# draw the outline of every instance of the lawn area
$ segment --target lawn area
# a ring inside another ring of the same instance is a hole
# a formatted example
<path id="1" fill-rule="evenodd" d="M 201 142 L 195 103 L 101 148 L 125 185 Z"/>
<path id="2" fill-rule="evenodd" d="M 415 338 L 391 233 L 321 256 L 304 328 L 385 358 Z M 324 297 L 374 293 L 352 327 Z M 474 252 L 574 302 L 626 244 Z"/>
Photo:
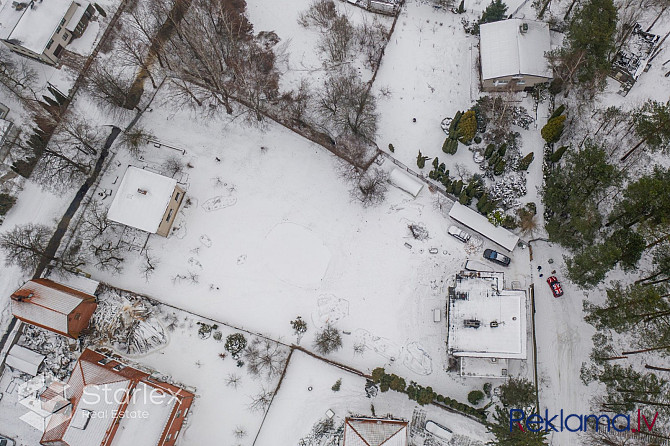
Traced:
<path id="1" fill-rule="evenodd" d="M 367 398 L 365 390 L 366 379 L 362 377 L 338 368 L 298 351 L 294 351 L 280 389 L 274 399 L 256 442 L 257 446 L 286 445 L 299 444 L 300 439 L 308 436 L 313 426 L 326 419 L 326 413 L 329 409 L 334 412 L 333 421 L 335 426 L 342 424 L 346 416 L 357 416 L 372 417 L 374 412 L 378 416 L 390 416 L 410 422 L 416 417 L 423 418 L 423 422 L 418 422 L 411 438 L 414 445 L 444 444 L 440 438 L 435 438 L 424 429 L 425 422 L 432 421 L 451 430 L 454 434 L 451 444 L 473 445 L 482 445 L 491 438 L 483 425 L 463 416 L 451 413 L 431 405 L 419 406 L 402 394 L 391 391 L 384 393 L 379 392 L 374 398 Z M 333 392 L 332 387 L 338 380 L 342 380 L 340 390 Z"/>

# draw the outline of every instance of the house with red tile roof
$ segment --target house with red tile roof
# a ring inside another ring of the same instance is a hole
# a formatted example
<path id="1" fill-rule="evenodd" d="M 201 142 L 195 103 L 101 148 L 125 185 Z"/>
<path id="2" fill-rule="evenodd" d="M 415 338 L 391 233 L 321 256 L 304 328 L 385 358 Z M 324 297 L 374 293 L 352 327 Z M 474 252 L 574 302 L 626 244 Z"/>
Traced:
<path id="1" fill-rule="evenodd" d="M 174 446 L 194 398 L 193 394 L 175 385 L 153 379 L 150 374 L 136 369 L 88 348 L 82 354 L 66 386 L 55 384 L 50 386 L 40 395 L 42 407 L 57 409 L 50 417 L 40 443 L 45 446 Z"/>
<path id="2" fill-rule="evenodd" d="M 407 422 L 398 420 L 369 418 L 348 418 L 345 419 L 344 439 L 343 446 L 408 446 L 408 435 Z"/>
<path id="3" fill-rule="evenodd" d="M 27 282 L 11 295 L 11 304 L 12 314 L 21 321 L 76 339 L 88 325 L 91 317 L 97 306 L 96 297 L 94 296 L 47 279 L 36 279 Z"/>

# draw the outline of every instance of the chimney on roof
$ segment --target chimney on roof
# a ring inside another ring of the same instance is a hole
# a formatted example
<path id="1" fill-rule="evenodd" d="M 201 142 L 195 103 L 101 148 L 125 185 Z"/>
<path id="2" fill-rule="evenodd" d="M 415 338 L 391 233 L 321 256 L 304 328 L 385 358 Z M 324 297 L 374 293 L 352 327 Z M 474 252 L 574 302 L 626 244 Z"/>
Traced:
<path id="1" fill-rule="evenodd" d="M 147 190 L 145 189 L 138 188 L 138 193 L 143 195 L 147 195 Z"/>
<path id="2" fill-rule="evenodd" d="M 28 290 L 20 290 L 11 295 L 11 299 L 18 302 L 21 302 L 29 300 L 33 297 L 34 297 L 34 293 L 32 291 Z"/>
<path id="3" fill-rule="evenodd" d="M 525 34 L 528 30 L 528 23 L 522 23 L 519 28 L 520 29 L 520 33 Z"/>

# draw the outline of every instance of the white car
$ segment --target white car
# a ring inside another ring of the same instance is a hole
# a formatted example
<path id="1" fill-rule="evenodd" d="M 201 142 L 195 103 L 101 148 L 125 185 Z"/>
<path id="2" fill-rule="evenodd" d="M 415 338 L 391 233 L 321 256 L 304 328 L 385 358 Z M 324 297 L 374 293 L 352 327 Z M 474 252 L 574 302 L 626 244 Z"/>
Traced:
<path id="1" fill-rule="evenodd" d="M 468 242 L 471 237 L 471 235 L 455 226 L 451 225 L 448 229 L 448 233 L 459 240 L 465 243 Z"/>

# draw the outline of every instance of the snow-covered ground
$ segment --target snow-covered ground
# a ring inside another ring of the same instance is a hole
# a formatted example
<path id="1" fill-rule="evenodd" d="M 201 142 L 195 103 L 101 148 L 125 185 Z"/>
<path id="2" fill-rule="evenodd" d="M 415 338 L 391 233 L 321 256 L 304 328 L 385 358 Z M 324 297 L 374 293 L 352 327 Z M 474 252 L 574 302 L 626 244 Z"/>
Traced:
<path id="1" fill-rule="evenodd" d="M 186 112 L 162 111 L 157 107 L 140 121 L 162 141 L 186 150 L 183 161 L 194 166 L 185 170 L 188 203 L 180 212 L 170 238 L 150 237 L 149 251 L 162 258 L 155 274 L 146 281 L 140 273 L 137 253 L 130 253 L 122 274 L 117 276 L 87 268 L 93 277 L 219 321 L 225 322 L 289 342 L 295 341 L 289 322 L 300 314 L 310 327 L 301 344 L 309 348 L 318 329 L 330 321 L 344 332 L 344 348 L 332 356 L 367 372 L 382 364 L 399 374 L 434 387 L 464 400 L 472 384 L 445 372 L 447 366 L 445 321 L 433 323 L 433 310 L 446 307 L 446 286 L 467 259 L 464 245 L 445 232 L 451 223 L 445 212 L 434 209 L 435 197 L 426 187 L 416 199 L 397 189 L 390 188 L 387 201 L 379 207 L 366 209 L 351 201 L 347 184 L 337 175 L 339 161 L 323 149 L 271 123 L 265 132 L 223 119 L 209 122 L 195 119 Z M 128 164 L 161 170 L 161 159 L 180 152 L 151 145 L 146 148 L 143 162 L 118 155 L 99 187 L 115 190 Z M 506 274 L 506 281 L 518 280 L 527 287 L 527 252 L 519 250 Z M 421 222 L 430 234 L 426 241 L 412 239 L 407 225 Z M 480 242 L 470 258 L 480 258 L 483 249 L 493 244 Z M 198 283 L 176 277 L 196 273 Z M 354 354 L 354 345 L 367 347 L 362 355 Z M 431 248 L 437 248 L 438 254 L 429 254 Z"/>
<path id="2" fill-rule="evenodd" d="M 478 55 L 478 39 L 465 33 L 460 21 L 463 16 L 442 10 L 437 10 L 428 3 L 413 1 L 407 3 L 400 15 L 393 35 L 386 48 L 384 57 L 375 82 L 376 90 L 389 89 L 390 97 L 382 96 L 379 101 L 379 111 L 380 117 L 377 143 L 381 149 L 387 150 L 390 142 L 396 150 L 392 155 L 411 168 L 418 170 L 415 162 L 419 149 L 425 156 L 447 158 L 441 150 L 445 135 L 439 125 L 443 118 L 453 116 L 457 111 L 469 109 L 478 95 L 478 77 L 475 65 Z M 465 151 L 461 145 L 460 151 Z"/>
<path id="3" fill-rule="evenodd" d="M 247 2 L 247 14 L 254 27 L 256 33 L 263 31 L 274 31 L 280 39 L 278 47 L 285 57 L 279 57 L 283 73 L 281 80 L 282 89 L 297 88 L 301 79 L 306 79 L 313 85 L 318 85 L 324 80 L 329 70 L 323 60 L 323 56 L 318 49 L 318 45 L 321 34 L 317 28 L 313 27 L 305 28 L 298 23 L 299 16 L 309 8 L 311 0 L 257 0 Z M 392 17 L 372 13 L 346 2 L 336 1 L 336 6 L 340 14 L 346 15 L 354 26 L 360 25 L 365 22 L 371 25 L 375 19 L 386 26 L 387 30 L 391 28 Z M 360 75 L 363 81 L 368 81 L 372 76 L 370 69 L 364 65 L 362 55 L 360 54 L 350 62 Z"/>
<path id="4" fill-rule="evenodd" d="M 431 405 L 419 406 L 403 394 L 390 391 L 385 393 L 379 392 L 376 397 L 368 398 L 365 391 L 366 378 L 334 366 L 296 350 L 292 355 L 284 378 L 271 406 L 255 444 L 259 446 L 284 445 L 297 445 L 300 439 L 308 436 L 313 426 L 327 418 L 326 411 L 331 410 L 334 414 L 333 419 L 335 426 L 341 424 L 346 416 L 389 416 L 411 422 L 415 414 L 425 417 L 424 422 L 433 421 L 453 431 L 464 442 L 454 444 L 483 444 L 492 439 L 484 426 L 468 418 L 448 412 Z M 412 435 L 413 444 L 422 445 L 425 438 L 432 437 L 423 428 L 426 424 L 418 423 L 416 435 Z M 339 391 L 332 391 L 332 386 L 341 379 L 341 387 Z"/>

